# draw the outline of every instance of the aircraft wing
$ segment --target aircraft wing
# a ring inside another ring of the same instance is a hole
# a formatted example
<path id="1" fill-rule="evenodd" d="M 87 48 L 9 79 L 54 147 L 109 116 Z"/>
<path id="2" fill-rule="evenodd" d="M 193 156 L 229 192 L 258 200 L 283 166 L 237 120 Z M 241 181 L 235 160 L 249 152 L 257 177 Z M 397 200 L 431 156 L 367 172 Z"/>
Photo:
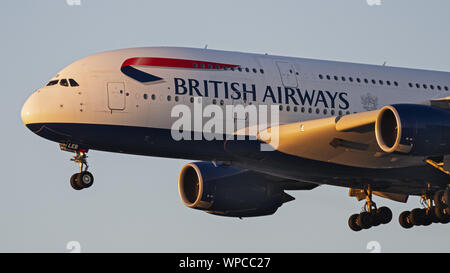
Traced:
<path id="1" fill-rule="evenodd" d="M 450 97 L 446 97 L 444 98 L 434 99 L 427 102 L 425 104 L 435 107 L 443 109 L 450 109 Z"/>
<path id="2" fill-rule="evenodd" d="M 372 168 L 388 168 L 409 166 L 413 163 L 417 161 L 417 165 L 423 164 L 423 157 L 406 156 L 395 153 L 387 154 L 380 149 L 377 143 L 375 135 L 375 121 L 377 117 L 378 110 L 373 111 L 351 114 L 339 117 L 331 117 L 285 124 L 272 127 L 258 133 L 258 139 L 267 143 L 274 149 L 287 154 L 309 159 L 357 167 Z M 263 141 L 271 136 L 270 141 Z"/>

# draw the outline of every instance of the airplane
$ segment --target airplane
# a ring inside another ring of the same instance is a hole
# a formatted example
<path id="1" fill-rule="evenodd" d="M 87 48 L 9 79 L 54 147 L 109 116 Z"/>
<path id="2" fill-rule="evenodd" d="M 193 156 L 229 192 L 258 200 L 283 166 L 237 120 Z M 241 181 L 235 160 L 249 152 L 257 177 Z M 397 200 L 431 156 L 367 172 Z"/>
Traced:
<path id="1" fill-rule="evenodd" d="M 194 160 L 182 168 L 178 181 L 180 199 L 186 206 L 215 215 L 240 218 L 273 215 L 284 203 L 294 200 L 286 191 L 311 190 L 321 185 L 328 185 L 349 188 L 349 196 L 365 202 L 361 212 L 350 216 L 347 223 L 352 231 L 360 231 L 391 222 L 393 215 L 389 207 L 376 205 L 372 195 L 405 203 L 409 196 L 420 196 L 421 207 L 400 213 L 398 220 L 403 228 L 450 222 L 450 95 L 450 74 L 445 72 L 312 59 L 183 47 L 144 47 L 114 50 L 95 54 L 76 61 L 63 69 L 27 99 L 21 111 L 22 120 L 28 129 L 39 136 L 59 144 L 61 150 L 73 153 L 73 161 L 79 165 L 79 171 L 70 177 L 70 184 L 77 191 L 93 186 L 94 176 L 88 171 L 87 154 L 89 150 Z M 267 117 L 251 121 L 252 108 L 271 110 Z M 213 119 L 217 130 L 203 134 L 206 124 Z M 217 111 L 237 110 L 223 116 Z M 231 129 L 222 130 L 218 124 L 227 124 Z M 238 106 L 245 109 L 243 116 L 237 112 Z"/>

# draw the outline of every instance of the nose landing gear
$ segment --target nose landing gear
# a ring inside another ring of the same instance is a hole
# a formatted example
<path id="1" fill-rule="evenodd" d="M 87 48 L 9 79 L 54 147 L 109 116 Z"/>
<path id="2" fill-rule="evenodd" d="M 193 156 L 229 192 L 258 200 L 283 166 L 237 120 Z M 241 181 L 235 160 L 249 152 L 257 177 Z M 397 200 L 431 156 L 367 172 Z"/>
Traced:
<path id="1" fill-rule="evenodd" d="M 87 171 L 88 169 L 87 158 L 86 152 L 87 154 L 87 150 L 75 150 L 75 156 L 70 160 L 73 161 L 79 164 L 80 170 L 80 172 L 78 173 L 73 174 L 70 179 L 70 183 L 73 189 L 78 190 L 80 190 L 91 187 L 93 185 L 94 179 L 93 175 L 89 172 Z"/>

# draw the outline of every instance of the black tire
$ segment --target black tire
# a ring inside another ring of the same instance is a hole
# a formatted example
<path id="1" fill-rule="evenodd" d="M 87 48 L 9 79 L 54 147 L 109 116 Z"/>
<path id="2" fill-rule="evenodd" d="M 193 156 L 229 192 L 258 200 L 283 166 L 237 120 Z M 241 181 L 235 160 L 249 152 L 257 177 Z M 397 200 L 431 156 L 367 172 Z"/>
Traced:
<path id="1" fill-rule="evenodd" d="M 370 213 L 366 212 L 363 212 L 359 214 L 357 218 L 357 222 L 358 226 L 359 226 L 363 229 L 368 229 L 372 227 L 372 216 Z"/>
<path id="2" fill-rule="evenodd" d="M 436 216 L 435 210 L 436 208 L 437 207 L 433 206 L 429 209 L 428 213 L 431 218 L 432 223 L 440 223 L 440 219 Z"/>
<path id="3" fill-rule="evenodd" d="M 77 179 L 77 185 L 83 188 L 88 188 L 92 186 L 94 181 L 94 177 L 93 176 L 90 172 L 86 171 L 79 173 Z"/>
<path id="4" fill-rule="evenodd" d="M 413 227 L 414 225 L 411 223 L 410 218 L 410 213 L 409 211 L 405 211 L 401 213 L 399 217 L 399 222 L 402 227 L 406 229 L 409 229 Z"/>
<path id="5" fill-rule="evenodd" d="M 450 206 L 450 190 L 448 189 L 447 189 L 443 192 L 442 196 L 442 200 L 444 204 L 448 207 Z"/>
<path id="6" fill-rule="evenodd" d="M 381 223 L 382 218 L 381 220 L 381 215 L 379 214 L 377 210 L 370 212 L 371 220 L 371 226 L 374 227 L 379 226 L 382 222 Z"/>
<path id="7" fill-rule="evenodd" d="M 83 189 L 83 187 L 80 187 L 77 182 L 78 174 L 78 173 L 74 174 L 73 174 L 70 179 L 70 184 L 72 187 L 74 189 L 78 191 Z"/>
<path id="8" fill-rule="evenodd" d="M 387 207 L 379 207 L 381 208 L 377 209 L 377 213 L 380 220 L 381 224 L 388 224 L 392 219 L 393 215 L 391 210 Z"/>
<path id="9" fill-rule="evenodd" d="M 445 191 L 441 190 L 436 192 L 435 193 L 433 197 L 433 200 L 436 207 L 443 207 L 444 205 L 443 198 L 444 192 Z"/>
<path id="10" fill-rule="evenodd" d="M 422 225 L 424 226 L 428 226 L 432 224 L 433 222 L 432 216 L 430 212 L 431 210 L 426 209 L 422 209 L 422 216 L 423 214 Z"/>
<path id="11" fill-rule="evenodd" d="M 434 207 L 434 211 L 436 216 L 440 223 L 445 224 L 446 224 L 450 222 L 450 215 L 446 213 L 446 209 L 443 208 L 439 206 L 435 206 L 437 207 Z"/>
<path id="12" fill-rule="evenodd" d="M 357 223 L 357 219 L 359 215 L 360 214 L 354 214 L 350 216 L 348 222 L 348 226 L 349 224 L 350 229 L 357 232 L 357 231 L 361 231 L 362 229 Z"/>
<path id="13" fill-rule="evenodd" d="M 424 213 L 422 209 L 418 208 L 411 210 L 411 212 L 409 218 L 412 224 L 416 226 L 418 226 L 423 225 L 424 221 Z"/>

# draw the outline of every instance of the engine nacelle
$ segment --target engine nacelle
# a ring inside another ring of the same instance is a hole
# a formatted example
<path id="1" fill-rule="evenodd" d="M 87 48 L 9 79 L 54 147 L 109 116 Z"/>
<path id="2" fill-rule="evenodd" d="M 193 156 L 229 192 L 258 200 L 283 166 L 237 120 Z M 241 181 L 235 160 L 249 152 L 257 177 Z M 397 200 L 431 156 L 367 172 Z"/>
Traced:
<path id="1" fill-rule="evenodd" d="M 397 152 L 420 156 L 442 156 L 450 153 L 450 112 L 445 110 L 425 105 L 409 104 L 397 104 L 383 107 L 379 112 L 375 126 L 375 132 L 377 143 L 382 150 L 387 153 Z"/>
<path id="2" fill-rule="evenodd" d="M 249 171 L 230 166 L 215 166 L 209 162 L 197 162 L 185 165 L 181 171 L 179 177 L 178 188 L 181 199 L 186 206 L 196 209 L 204 210 L 209 213 L 223 216 L 240 217 L 244 217 L 261 216 L 273 214 L 284 203 L 295 199 L 283 191 L 277 182 L 266 179 L 263 175 Z"/>

